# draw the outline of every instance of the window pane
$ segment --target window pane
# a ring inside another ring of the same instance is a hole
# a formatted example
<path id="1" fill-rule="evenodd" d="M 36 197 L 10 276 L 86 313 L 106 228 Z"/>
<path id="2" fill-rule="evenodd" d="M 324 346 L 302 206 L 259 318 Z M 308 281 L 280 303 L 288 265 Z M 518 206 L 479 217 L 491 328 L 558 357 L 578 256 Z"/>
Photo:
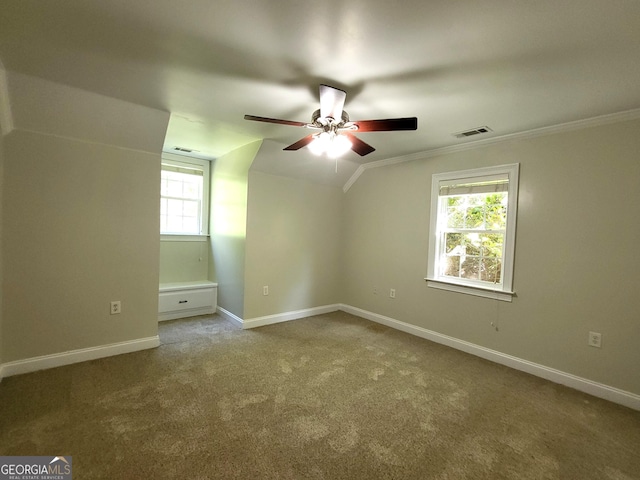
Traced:
<path id="1" fill-rule="evenodd" d="M 457 206 L 461 206 L 464 202 L 463 197 L 461 196 L 450 196 L 448 197 L 447 198 L 447 203 L 449 207 Z"/>
<path id="2" fill-rule="evenodd" d="M 456 277 L 460 276 L 459 268 L 460 269 L 460 256 L 445 256 L 444 259 L 444 263 L 443 268 L 442 275 Z"/>
<path id="3" fill-rule="evenodd" d="M 169 196 L 176 197 L 180 197 L 182 196 L 183 186 L 183 182 L 177 180 L 171 179 L 169 179 L 167 185 L 167 191 L 166 195 Z"/>
<path id="4" fill-rule="evenodd" d="M 481 260 L 481 280 L 493 283 L 500 283 L 501 263 L 499 259 L 492 259 L 486 258 Z"/>
<path id="5" fill-rule="evenodd" d="M 484 207 L 479 206 L 475 207 L 467 208 L 466 212 L 465 227 L 468 228 L 479 228 L 483 226 L 484 220 Z"/>
<path id="6" fill-rule="evenodd" d="M 183 200 L 183 215 L 185 216 L 192 217 L 196 217 L 198 216 L 199 206 L 199 202 L 197 201 L 189 201 L 185 200 L 184 202 Z"/>
<path id="7" fill-rule="evenodd" d="M 503 248 L 503 234 L 486 234 L 488 235 L 483 235 L 481 239 L 482 243 L 482 257 L 493 257 L 502 258 Z"/>
<path id="8" fill-rule="evenodd" d="M 444 233 L 441 254 L 441 262 L 440 270 L 442 275 L 492 283 L 499 283 L 504 240 L 504 233 L 480 234 L 477 230 L 506 230 L 506 203 L 507 193 L 503 192 L 493 193 L 466 194 L 446 197 L 446 228 L 458 231 Z M 464 233 L 469 229 L 475 230 L 474 232 Z"/>
<path id="9" fill-rule="evenodd" d="M 464 228 L 464 208 L 452 207 L 448 207 L 447 216 L 447 228 Z"/>
<path id="10" fill-rule="evenodd" d="M 481 242 L 480 235 L 476 233 L 469 234 L 465 234 L 463 242 L 464 242 L 464 254 L 469 255 L 479 256 L 480 252 Z"/>
<path id="11" fill-rule="evenodd" d="M 187 198 L 196 199 L 200 199 L 200 194 L 202 181 L 201 177 L 199 177 L 184 183 L 184 188 L 183 197 Z"/>
<path id="12" fill-rule="evenodd" d="M 491 229 L 497 230 L 506 228 L 506 221 L 507 213 L 506 206 L 500 205 L 490 205 L 487 207 L 486 220 L 486 228 Z"/>
<path id="13" fill-rule="evenodd" d="M 447 233 L 445 236 L 445 252 L 448 254 L 457 254 L 459 255 L 464 252 L 461 251 L 462 245 L 462 234 L 458 233 Z M 456 252 L 456 248 L 458 249 Z"/>
<path id="14" fill-rule="evenodd" d="M 183 214 L 183 206 L 184 200 L 168 199 L 168 203 L 167 214 L 171 217 L 181 217 Z"/>
<path id="15" fill-rule="evenodd" d="M 480 263 L 478 257 L 471 257 L 467 256 L 461 265 L 460 270 L 460 277 L 466 279 L 479 280 Z"/>
<path id="16" fill-rule="evenodd" d="M 478 194 L 474 194 L 476 195 L 467 195 L 466 197 L 468 205 L 473 206 L 478 205 L 482 205 L 485 203 L 485 199 L 486 195 Z"/>
<path id="17" fill-rule="evenodd" d="M 186 233 L 199 233 L 198 223 L 198 219 L 195 217 L 184 217 L 183 220 L 183 231 Z"/>
<path id="18" fill-rule="evenodd" d="M 182 232 L 182 217 L 173 217 L 169 216 L 167 219 L 167 227 L 166 231 L 172 232 L 174 233 L 178 232 Z"/>
<path id="19" fill-rule="evenodd" d="M 507 197 L 507 193 L 506 192 L 502 192 L 500 193 L 496 193 L 488 194 L 486 195 L 484 203 L 487 205 L 506 205 L 506 202 L 504 201 Z"/>

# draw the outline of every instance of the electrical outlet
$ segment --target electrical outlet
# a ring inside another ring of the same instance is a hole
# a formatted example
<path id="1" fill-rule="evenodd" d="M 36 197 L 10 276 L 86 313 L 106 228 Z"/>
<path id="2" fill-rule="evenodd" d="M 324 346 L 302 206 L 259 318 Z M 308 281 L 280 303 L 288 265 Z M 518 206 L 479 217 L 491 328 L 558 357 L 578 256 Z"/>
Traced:
<path id="1" fill-rule="evenodd" d="M 267 286 L 263 286 L 263 294 L 264 296 L 268 296 L 269 294 L 269 287 Z"/>
<path id="2" fill-rule="evenodd" d="M 110 314 L 113 315 L 122 313 L 121 312 L 121 301 L 112 301 L 110 305 L 111 306 L 110 310 Z"/>
<path id="3" fill-rule="evenodd" d="M 395 298 L 396 296 L 396 290 L 392 288 L 391 290 L 390 288 L 390 295 L 389 293 L 390 298 Z"/>
<path id="4" fill-rule="evenodd" d="M 378 294 L 378 289 L 375 285 L 373 288 L 373 294 L 376 295 Z"/>
<path id="5" fill-rule="evenodd" d="M 602 342 L 601 334 L 596 332 L 589 332 L 588 343 L 589 346 L 598 347 L 596 348 L 601 348 L 601 340 Z"/>

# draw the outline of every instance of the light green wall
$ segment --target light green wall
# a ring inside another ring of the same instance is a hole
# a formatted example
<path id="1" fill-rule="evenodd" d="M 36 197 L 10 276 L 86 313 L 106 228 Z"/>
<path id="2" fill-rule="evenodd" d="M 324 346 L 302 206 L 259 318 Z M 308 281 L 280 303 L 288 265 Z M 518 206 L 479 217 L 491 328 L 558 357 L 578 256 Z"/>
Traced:
<path id="1" fill-rule="evenodd" d="M 340 295 L 338 286 L 340 266 L 341 219 L 342 189 L 329 187 L 252 171 L 249 176 L 249 192 L 247 225 L 244 318 L 247 319 L 338 303 Z M 263 286 L 269 286 L 269 296 L 263 296 Z"/>
<path id="2" fill-rule="evenodd" d="M 640 377 L 635 366 L 640 365 L 640 296 L 638 292 L 640 229 L 640 167 L 640 121 L 632 121 L 500 144 L 366 171 L 346 194 L 344 217 L 344 303 L 640 395 Z M 517 296 L 509 303 L 428 288 L 425 281 L 429 230 L 430 181 L 433 173 L 520 162 L 520 187 L 514 285 Z M 588 331 L 602 332 L 603 346 L 599 349 L 587 346 Z M 389 288 L 396 288 L 396 299 L 389 298 Z"/>
<path id="3" fill-rule="evenodd" d="M 209 272 L 210 262 L 210 249 L 209 240 L 203 241 L 176 241 L 163 239 L 160 243 L 160 283 L 186 282 L 190 281 L 207 280 L 213 279 Z"/>
<path id="4" fill-rule="evenodd" d="M 157 306 L 158 298 L 160 154 L 169 117 L 168 113 L 24 75 L 7 72 L 13 131 L 4 138 L 4 166 L 2 238 L 3 273 L 2 336 L 3 363 L 75 350 L 143 339 L 157 335 Z M 122 314 L 110 316 L 110 303 L 113 299 L 122 301 Z"/>
<path id="5" fill-rule="evenodd" d="M 3 344 L 4 340 L 3 333 L 3 321 L 2 308 L 4 292 L 3 279 L 3 232 L 2 226 L 3 224 L 3 200 L 4 168 L 4 134 L 0 130 L 0 366 L 3 362 Z"/>
<path id="6" fill-rule="evenodd" d="M 211 218 L 210 222 L 211 238 L 211 270 L 215 270 L 215 279 L 218 284 L 218 306 L 241 318 L 244 316 L 245 262 L 245 250 L 247 207 L 247 189 L 249 169 L 261 145 L 261 140 L 244 146 L 216 159 L 212 164 L 211 179 Z"/>
<path id="7" fill-rule="evenodd" d="M 77 349 L 155 336 L 157 332 L 160 155 L 24 131 L 14 130 L 5 140 L 3 241 L 4 269 L 3 295 L 3 361 L 7 362 Z M 122 314 L 114 316 L 109 314 L 111 300 L 122 301 Z"/>

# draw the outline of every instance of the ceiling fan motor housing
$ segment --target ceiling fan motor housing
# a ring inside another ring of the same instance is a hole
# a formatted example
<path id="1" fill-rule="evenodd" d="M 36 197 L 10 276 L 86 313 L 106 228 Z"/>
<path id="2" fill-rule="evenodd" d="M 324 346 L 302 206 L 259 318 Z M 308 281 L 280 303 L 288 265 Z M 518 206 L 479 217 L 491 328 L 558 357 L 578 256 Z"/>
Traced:
<path id="1" fill-rule="evenodd" d="M 325 129 L 334 125 L 336 129 L 340 128 L 344 128 L 349 122 L 349 116 L 347 112 L 343 110 L 341 117 L 342 117 L 340 122 L 336 122 L 332 117 L 321 117 L 321 112 L 318 108 L 312 115 L 312 119 L 311 124 L 315 127 Z"/>

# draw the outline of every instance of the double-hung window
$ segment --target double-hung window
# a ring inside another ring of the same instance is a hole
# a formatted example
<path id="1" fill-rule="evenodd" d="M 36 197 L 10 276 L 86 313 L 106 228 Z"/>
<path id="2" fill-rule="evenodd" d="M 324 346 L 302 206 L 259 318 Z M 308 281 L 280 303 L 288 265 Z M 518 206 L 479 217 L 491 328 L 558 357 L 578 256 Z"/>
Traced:
<path id="1" fill-rule="evenodd" d="M 432 177 L 431 222 L 427 281 L 429 286 L 503 300 L 511 301 L 514 257 L 518 178 L 519 165 L 513 164 L 502 166 L 436 174 Z"/>
<path id="2" fill-rule="evenodd" d="M 208 235 L 209 167 L 209 161 L 188 157 L 183 157 L 163 153 L 161 171 L 161 195 L 160 224 L 161 234 L 174 235 Z"/>

